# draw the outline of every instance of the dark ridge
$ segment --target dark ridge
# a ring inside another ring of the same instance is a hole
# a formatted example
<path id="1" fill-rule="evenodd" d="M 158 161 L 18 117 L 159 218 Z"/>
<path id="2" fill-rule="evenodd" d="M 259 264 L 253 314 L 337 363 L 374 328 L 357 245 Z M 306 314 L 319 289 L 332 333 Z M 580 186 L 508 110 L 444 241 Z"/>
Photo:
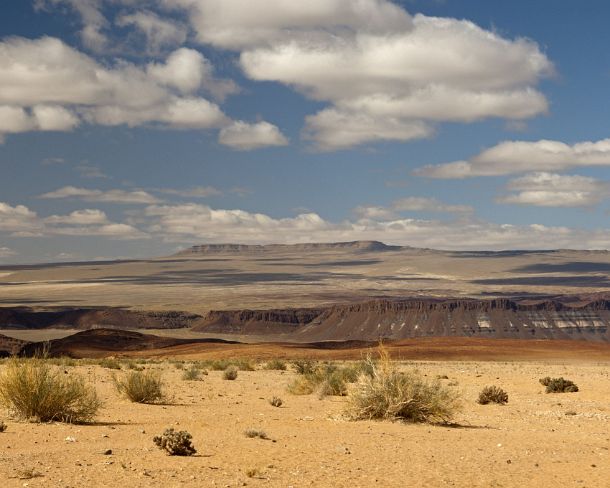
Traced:
<path id="1" fill-rule="evenodd" d="M 112 329 L 96 329 L 83 331 L 60 339 L 42 342 L 27 343 L 20 350 L 19 355 L 30 357 L 43 352 L 52 357 L 66 356 L 75 358 L 104 356 L 110 353 L 122 353 L 165 348 L 188 344 L 239 344 L 239 342 L 219 339 L 183 339 L 159 336 L 131 331 Z"/>
<path id="2" fill-rule="evenodd" d="M 42 309 L 26 307 L 0 307 L 0 328 L 8 329 L 13 328 L 39 329 L 50 328 L 66 328 L 87 329 L 103 327 L 139 329 L 171 329 L 188 327 L 202 316 L 190 313 L 177 311 L 135 311 L 112 307 L 76 308 L 70 308 L 58 307 Z"/>

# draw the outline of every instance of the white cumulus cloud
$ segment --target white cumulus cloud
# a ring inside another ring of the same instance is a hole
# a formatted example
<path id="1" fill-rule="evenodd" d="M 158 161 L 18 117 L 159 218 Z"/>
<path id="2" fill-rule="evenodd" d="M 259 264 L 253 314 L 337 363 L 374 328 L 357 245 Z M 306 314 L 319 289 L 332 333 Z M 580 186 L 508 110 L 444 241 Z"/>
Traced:
<path id="1" fill-rule="evenodd" d="M 221 130 L 219 136 L 219 142 L 236 150 L 249 150 L 273 146 L 283 146 L 288 145 L 289 141 L 281 132 L 277 126 L 264 121 L 251 124 L 243 121 L 236 121 Z"/>

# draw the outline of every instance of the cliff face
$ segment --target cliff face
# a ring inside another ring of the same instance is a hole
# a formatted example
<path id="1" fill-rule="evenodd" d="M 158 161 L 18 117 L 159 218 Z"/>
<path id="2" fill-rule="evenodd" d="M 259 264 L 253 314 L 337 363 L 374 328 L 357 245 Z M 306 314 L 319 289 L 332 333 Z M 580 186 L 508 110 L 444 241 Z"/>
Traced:
<path id="1" fill-rule="evenodd" d="M 323 309 L 298 309 L 286 310 L 210 312 L 195 328 L 203 332 L 255 334 L 282 333 L 301 341 L 358 340 L 400 339 L 418 337 L 445 336 L 471 336 L 493 338 L 579 339 L 583 340 L 610 341 L 610 300 L 600 300 L 577 302 L 550 300 L 512 300 L 508 299 L 480 300 L 409 299 L 405 300 L 378 300 L 346 305 L 338 305 Z"/>
<path id="2" fill-rule="evenodd" d="M 276 309 L 272 310 L 210 311 L 203 320 L 199 321 L 191 330 L 200 332 L 221 333 L 258 334 L 278 334 L 294 332 L 303 326 L 310 323 L 324 312 L 324 309 Z"/>

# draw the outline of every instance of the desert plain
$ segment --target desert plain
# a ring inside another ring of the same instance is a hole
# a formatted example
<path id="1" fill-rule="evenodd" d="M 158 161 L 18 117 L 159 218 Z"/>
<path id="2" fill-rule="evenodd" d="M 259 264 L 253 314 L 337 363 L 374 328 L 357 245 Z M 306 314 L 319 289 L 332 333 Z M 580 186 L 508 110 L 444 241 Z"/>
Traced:
<path id="1" fill-rule="evenodd" d="M 83 424 L 26 422 L 3 410 L 6 431 L 0 434 L 0 478 L 7 487 L 157 486 L 382 487 L 607 487 L 610 476 L 610 356 L 607 291 L 610 260 L 608 252 L 568 251 L 461 253 L 408 248 L 379 248 L 377 243 L 351 243 L 347 248 L 197 249 L 170 257 L 143 261 L 14 266 L 1 269 L 0 298 L 4 312 L 1 332 L 14 351 L 30 352 L 33 344 L 48 340 L 54 366 L 63 376 L 82 375 L 96 390 L 104 404 L 93 422 Z M 450 422 L 417 423 L 385 420 L 351 420 L 346 413 L 355 384 L 349 384 L 345 395 L 293 394 L 288 387 L 298 376 L 291 362 L 300 358 L 346 366 L 378 352 L 372 331 L 386 330 L 385 346 L 400 371 L 418 371 L 422 378 L 457 393 L 460 406 Z M 161 375 L 168 398 L 156 404 L 132 403 L 117 393 L 113 378 L 129 374 L 135 366 Z M 170 456 L 153 444 L 153 438 L 169 427 L 190 432 L 197 452 L 193 457 Z M 209 366 L 213 360 L 250 361 L 254 369 L 241 371 L 233 382 Z M 538 379 L 548 376 L 569 378 L 580 387 L 577 393 L 546 393 Z M 496 385 L 509 393 L 506 405 L 476 403 L 482 387 Z M 415 329 L 426 322 L 428 328 L 420 334 L 391 337 L 391 331 Z M 153 322 L 136 322 L 122 312 L 149 313 Z M 191 366 L 207 372 L 194 381 L 182 377 Z M 286 370 L 266 369 L 267 362 L 285 361 Z M 264 432 L 264 438 L 245 436 L 249 428 Z M 336 331 L 319 342 L 320 328 Z M 156 317 L 174 317 L 157 329 Z M 270 405 L 273 396 L 283 399 L 280 407 Z M 0 362 L 1 375 L 10 359 Z M 95 312 L 82 319 L 82 310 Z M 46 316 L 61 309 L 63 315 Z"/>

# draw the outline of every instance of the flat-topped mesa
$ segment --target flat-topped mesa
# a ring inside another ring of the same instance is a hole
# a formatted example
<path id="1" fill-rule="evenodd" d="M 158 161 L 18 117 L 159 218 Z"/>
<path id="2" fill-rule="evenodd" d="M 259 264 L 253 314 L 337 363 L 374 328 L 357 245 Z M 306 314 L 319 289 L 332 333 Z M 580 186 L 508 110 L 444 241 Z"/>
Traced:
<path id="1" fill-rule="evenodd" d="M 404 247 L 388 245 L 378 241 L 352 241 L 348 242 L 312 243 L 278 244 L 255 245 L 247 244 L 235 244 L 231 243 L 221 244 L 211 244 L 195 245 L 176 254 L 179 256 L 184 256 L 205 254 L 212 253 L 244 253 L 267 252 L 297 252 L 320 251 L 342 251 L 373 252 L 390 251 L 403 249 Z"/>

